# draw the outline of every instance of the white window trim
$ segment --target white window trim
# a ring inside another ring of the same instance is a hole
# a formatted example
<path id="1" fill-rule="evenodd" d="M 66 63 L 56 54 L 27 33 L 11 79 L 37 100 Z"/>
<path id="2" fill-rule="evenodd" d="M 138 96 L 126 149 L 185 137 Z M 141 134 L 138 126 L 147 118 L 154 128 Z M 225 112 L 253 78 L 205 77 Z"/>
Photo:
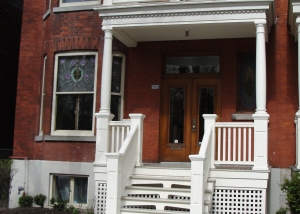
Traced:
<path id="1" fill-rule="evenodd" d="M 94 95 L 93 114 L 93 118 L 95 118 L 96 93 L 97 85 L 96 86 L 97 79 L 97 75 L 98 57 L 98 53 L 96 52 L 73 52 L 71 53 L 64 53 L 56 54 L 55 57 L 54 72 L 53 93 L 52 108 L 51 129 L 51 135 L 58 136 L 94 136 L 95 123 L 95 119 L 92 120 L 92 130 L 88 131 L 74 130 L 56 130 L 55 123 L 56 125 L 56 104 L 57 100 L 56 98 L 57 92 L 56 94 L 57 86 L 58 58 L 61 56 L 66 56 L 87 55 L 95 55 L 95 64 L 94 85 Z M 72 93 L 67 93 L 69 94 L 73 93 L 71 92 Z"/>
<path id="2" fill-rule="evenodd" d="M 40 109 L 40 113 L 39 130 L 39 136 L 43 136 L 43 120 L 44 104 L 44 99 L 45 95 L 44 88 L 45 81 L 46 67 L 47 59 L 47 55 L 45 55 L 44 58 L 43 71 L 42 78 L 41 95 Z"/>
<path id="3" fill-rule="evenodd" d="M 124 93 L 125 77 L 125 68 L 126 58 L 125 54 L 118 52 L 113 52 L 113 54 L 111 55 L 121 57 L 123 58 L 122 62 L 121 75 L 121 82 L 120 93 L 111 92 L 111 95 L 119 95 L 121 98 L 120 108 L 119 117 L 120 117 L 119 119 L 121 122 L 124 118 L 123 119 L 124 113 Z"/>
<path id="4" fill-rule="evenodd" d="M 65 7 L 76 6 L 91 5 L 99 4 L 102 2 L 99 0 L 89 1 L 77 2 L 63 3 L 62 0 L 59 0 L 59 7 Z"/>
<path id="5" fill-rule="evenodd" d="M 84 175 L 64 174 L 50 174 L 50 189 L 49 194 L 50 192 L 49 199 L 49 206 L 51 206 L 50 201 L 51 198 L 54 197 L 55 187 L 55 177 L 60 176 L 67 176 L 71 177 L 70 185 L 72 189 L 70 192 L 70 195 L 68 204 L 73 206 L 76 208 L 87 208 L 89 201 L 89 181 L 89 176 Z M 86 204 L 82 203 L 73 203 L 74 195 L 75 194 L 71 194 L 74 192 L 74 178 L 76 177 L 80 177 L 87 178 L 87 186 L 88 184 L 87 191 L 87 202 Z"/>

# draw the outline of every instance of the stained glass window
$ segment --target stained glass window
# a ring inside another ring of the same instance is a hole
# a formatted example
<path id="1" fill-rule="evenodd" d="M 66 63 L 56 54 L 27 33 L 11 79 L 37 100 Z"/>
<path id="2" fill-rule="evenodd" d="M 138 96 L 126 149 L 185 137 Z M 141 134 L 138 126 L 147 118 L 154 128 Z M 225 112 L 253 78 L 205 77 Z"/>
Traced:
<path id="1" fill-rule="evenodd" d="M 56 83 L 55 102 L 56 100 L 55 122 L 54 131 L 64 130 L 93 131 L 93 126 L 94 104 L 96 65 L 96 54 L 60 54 L 57 56 L 56 69 Z"/>

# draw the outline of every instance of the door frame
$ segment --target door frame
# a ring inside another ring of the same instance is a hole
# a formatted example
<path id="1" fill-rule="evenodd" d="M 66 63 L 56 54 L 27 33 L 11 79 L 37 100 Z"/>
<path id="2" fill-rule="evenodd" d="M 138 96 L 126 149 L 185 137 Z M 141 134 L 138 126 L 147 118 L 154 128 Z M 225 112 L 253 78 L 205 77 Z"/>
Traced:
<path id="1" fill-rule="evenodd" d="M 198 109 L 198 96 L 194 95 L 198 92 L 198 87 L 207 86 L 215 86 L 215 105 L 214 110 L 218 117 L 218 121 L 222 120 L 221 119 L 221 76 L 218 74 L 209 75 L 205 74 L 177 74 L 175 75 L 164 75 L 162 81 L 161 99 L 160 124 L 159 128 L 160 132 L 159 145 L 159 161 L 174 162 L 188 162 L 190 161 L 188 157 L 191 154 L 195 154 L 199 152 L 200 145 L 196 143 L 199 139 L 199 135 L 198 130 L 196 133 L 192 133 L 192 122 L 186 122 L 184 125 L 184 133 L 185 139 L 189 139 L 187 135 L 191 134 L 190 141 L 191 143 L 169 145 L 169 125 L 165 125 L 168 123 L 170 114 L 167 114 L 169 106 L 169 101 L 165 101 L 169 92 L 170 85 L 175 86 L 184 87 L 187 89 L 185 94 L 186 96 L 185 105 L 192 107 L 184 112 L 185 117 L 185 121 L 192 121 L 192 118 L 196 116 Z M 176 151 L 182 151 L 184 157 L 178 155 L 178 161 L 175 159 L 169 158 L 163 154 L 163 153 L 168 145 L 169 149 L 174 151 L 174 157 L 180 153 Z M 192 98 L 194 98 L 197 97 L 196 105 L 192 105 Z M 199 127 L 199 120 L 197 120 L 197 127 Z M 168 133 L 166 138 L 166 134 L 162 133 Z"/>

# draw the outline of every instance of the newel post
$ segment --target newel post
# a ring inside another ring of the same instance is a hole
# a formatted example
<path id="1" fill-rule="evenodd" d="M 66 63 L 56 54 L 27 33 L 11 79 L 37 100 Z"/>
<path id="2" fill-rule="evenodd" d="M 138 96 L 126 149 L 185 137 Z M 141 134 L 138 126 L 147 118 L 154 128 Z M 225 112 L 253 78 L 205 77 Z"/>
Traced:
<path id="1" fill-rule="evenodd" d="M 143 143 L 143 121 L 146 116 L 142 114 L 129 114 L 129 116 L 131 119 L 131 126 L 132 128 L 134 124 L 138 125 L 138 137 L 137 152 L 137 161 L 136 166 L 141 166 L 143 165 L 142 161 Z"/>
<path id="2" fill-rule="evenodd" d="M 269 170 L 268 165 L 268 122 L 269 114 L 253 114 L 252 116 L 254 120 L 254 165 L 252 169 L 255 170 Z"/>
<path id="3" fill-rule="evenodd" d="M 106 164 L 106 159 L 105 154 L 110 151 L 109 147 L 110 133 L 109 122 L 113 119 L 114 115 L 113 115 L 108 112 L 100 112 L 95 114 L 96 118 L 97 127 L 96 136 L 96 145 L 95 164 Z"/>
<path id="4" fill-rule="evenodd" d="M 215 160 L 215 124 L 218 117 L 216 114 L 203 114 L 203 117 L 205 121 L 205 123 L 204 132 L 206 129 L 207 131 L 209 127 L 212 127 L 211 139 L 212 144 L 211 145 L 210 157 L 211 159 L 210 164 L 211 162 L 211 168 L 215 168 L 214 162 Z"/>
<path id="5" fill-rule="evenodd" d="M 123 159 L 123 155 L 118 153 L 108 153 L 106 154 L 107 160 L 107 190 L 106 209 L 106 213 L 113 214 L 120 214 L 121 200 L 121 163 Z"/>

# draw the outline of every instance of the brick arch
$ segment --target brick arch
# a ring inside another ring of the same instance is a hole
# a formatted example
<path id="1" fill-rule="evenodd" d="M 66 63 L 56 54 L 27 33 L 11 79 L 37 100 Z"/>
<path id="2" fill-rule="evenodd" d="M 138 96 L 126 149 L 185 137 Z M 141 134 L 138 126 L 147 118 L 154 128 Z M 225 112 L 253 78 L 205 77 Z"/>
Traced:
<path id="1" fill-rule="evenodd" d="M 54 53 L 55 52 L 60 51 L 82 50 L 87 49 L 93 49 L 98 50 L 103 42 L 103 37 L 87 36 L 75 36 L 73 37 L 67 37 L 55 38 L 52 40 Z"/>

